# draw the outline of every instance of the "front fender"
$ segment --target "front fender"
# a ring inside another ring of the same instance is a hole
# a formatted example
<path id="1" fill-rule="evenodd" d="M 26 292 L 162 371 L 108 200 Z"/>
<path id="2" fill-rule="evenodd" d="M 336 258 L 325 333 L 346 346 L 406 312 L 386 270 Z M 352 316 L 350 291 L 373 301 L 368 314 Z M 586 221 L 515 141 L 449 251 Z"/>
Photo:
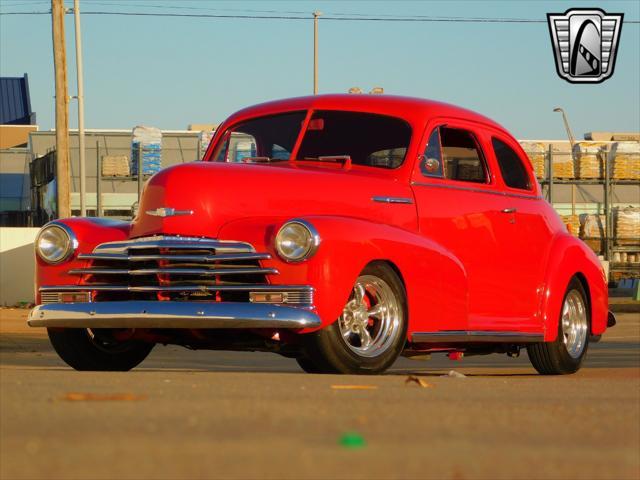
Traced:
<path id="1" fill-rule="evenodd" d="M 415 331 L 431 331 L 440 329 L 443 324 L 449 329 L 461 329 L 466 325 L 467 309 L 467 285 L 466 274 L 462 265 L 452 254 L 431 240 L 416 233 L 388 225 L 355 218 L 335 216 L 304 216 L 303 219 L 313 224 L 320 234 L 321 244 L 316 254 L 309 260 L 295 264 L 286 262 L 279 258 L 274 248 L 274 239 L 280 226 L 288 219 L 278 218 L 249 218 L 228 223 L 221 228 L 218 237 L 222 239 L 240 240 L 250 242 L 260 251 L 268 251 L 273 259 L 264 262 L 265 266 L 277 268 L 281 274 L 271 278 L 273 284 L 307 284 L 315 287 L 315 303 L 323 327 L 333 323 L 339 316 L 350 295 L 353 286 L 359 274 L 367 264 L 375 260 L 383 260 L 393 265 L 403 281 L 406 288 L 409 317 L 409 334 Z"/>
<path id="2" fill-rule="evenodd" d="M 598 258 L 583 242 L 563 232 L 556 235 L 553 240 L 546 272 L 540 314 L 543 321 L 545 336 L 545 341 L 554 341 L 558 333 L 558 324 L 565 293 L 571 278 L 577 275 L 587 284 L 587 292 L 591 308 L 591 335 L 601 335 L 607 329 L 608 299 L 608 293 L 605 275 Z"/>
<path id="3" fill-rule="evenodd" d="M 78 247 L 69 259 L 59 264 L 52 265 L 45 262 L 36 254 L 35 296 L 37 305 L 41 303 L 39 289 L 40 285 L 71 285 L 78 284 L 81 277 L 77 275 L 69 275 L 68 271 L 72 268 L 82 268 L 87 262 L 76 259 L 80 253 L 91 253 L 96 245 L 104 242 L 128 239 L 130 226 L 128 222 L 99 218 L 87 218 L 73 218 L 56 220 L 55 223 L 64 224 L 72 230 L 78 241 Z"/>

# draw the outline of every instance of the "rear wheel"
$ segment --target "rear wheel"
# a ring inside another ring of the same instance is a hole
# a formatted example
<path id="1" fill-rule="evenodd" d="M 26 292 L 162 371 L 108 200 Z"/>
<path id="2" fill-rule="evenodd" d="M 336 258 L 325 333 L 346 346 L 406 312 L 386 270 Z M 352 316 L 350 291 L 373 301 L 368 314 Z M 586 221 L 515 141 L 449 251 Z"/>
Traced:
<path id="1" fill-rule="evenodd" d="M 148 355 L 154 347 L 154 343 L 147 343 L 136 340 L 123 338 L 118 335 L 114 335 L 114 331 L 102 329 L 66 329 L 60 330 L 48 329 L 49 338 L 53 347 L 58 354 L 68 365 L 77 370 L 86 371 L 128 371 L 140 364 Z"/>
<path id="2" fill-rule="evenodd" d="M 540 374 L 551 375 L 574 373 L 579 370 L 588 350 L 590 327 L 590 312 L 588 306 L 587 297 L 582 283 L 578 279 L 573 278 L 566 291 L 560 316 L 556 341 L 533 344 L 527 347 L 528 354 L 533 366 Z"/>
<path id="3" fill-rule="evenodd" d="M 331 325 L 321 330 L 303 336 L 304 357 L 298 359 L 298 363 L 306 372 L 325 373 L 373 374 L 382 372 L 392 365 L 404 347 L 406 332 L 406 304 L 404 287 L 398 276 L 390 266 L 380 261 L 367 266 L 357 279 L 349 299 L 339 319 Z"/>

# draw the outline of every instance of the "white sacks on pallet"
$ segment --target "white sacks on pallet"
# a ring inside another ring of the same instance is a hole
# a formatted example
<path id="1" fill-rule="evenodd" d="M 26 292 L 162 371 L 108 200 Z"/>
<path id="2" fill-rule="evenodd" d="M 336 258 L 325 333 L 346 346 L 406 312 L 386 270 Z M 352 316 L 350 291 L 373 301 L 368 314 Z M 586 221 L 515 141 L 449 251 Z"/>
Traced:
<path id="1" fill-rule="evenodd" d="M 141 166 L 143 175 L 151 175 L 158 172 L 162 167 L 161 157 L 162 133 L 159 128 L 144 126 L 136 126 L 132 132 L 131 172 L 133 176 L 138 176 L 138 157 L 141 149 L 142 153 L 142 164 Z"/>
<path id="2" fill-rule="evenodd" d="M 198 135 L 198 140 L 200 144 L 200 158 L 197 160 L 201 160 L 206 152 L 210 142 L 214 135 L 215 131 L 200 131 Z"/>
<path id="3" fill-rule="evenodd" d="M 616 231 L 615 230 L 616 240 L 620 243 L 637 243 L 640 239 L 640 208 L 628 206 L 630 207 L 618 208 L 616 211 L 615 221 Z"/>

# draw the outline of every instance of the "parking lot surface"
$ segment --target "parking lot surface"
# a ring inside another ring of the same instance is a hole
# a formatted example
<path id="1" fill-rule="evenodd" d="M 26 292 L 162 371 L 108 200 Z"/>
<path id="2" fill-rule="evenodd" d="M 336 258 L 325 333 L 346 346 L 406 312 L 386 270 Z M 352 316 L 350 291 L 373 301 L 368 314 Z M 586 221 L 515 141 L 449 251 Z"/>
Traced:
<path id="1" fill-rule="evenodd" d="M 330 478 L 560 479 L 640 479 L 640 314 L 618 314 L 618 324 L 597 344 L 591 345 L 585 368 L 575 375 L 556 377 L 537 376 L 524 353 L 517 360 L 501 355 L 468 358 L 455 362 L 436 355 L 429 361 L 399 360 L 387 374 L 373 377 L 304 374 L 294 361 L 274 354 L 190 351 L 177 347 L 157 347 L 139 369 L 126 373 L 93 373 L 72 371 L 53 352 L 43 330 L 25 327 L 27 310 L 0 310 L 0 477 L 4 479 L 47 479 Z M 466 376 L 448 375 L 451 370 Z"/>

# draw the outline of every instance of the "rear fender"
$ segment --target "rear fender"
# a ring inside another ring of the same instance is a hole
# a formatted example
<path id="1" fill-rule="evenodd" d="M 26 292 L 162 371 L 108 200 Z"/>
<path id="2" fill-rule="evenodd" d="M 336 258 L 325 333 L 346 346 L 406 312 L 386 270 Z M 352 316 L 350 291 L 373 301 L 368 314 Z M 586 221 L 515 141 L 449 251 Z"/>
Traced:
<path id="1" fill-rule="evenodd" d="M 545 279 L 540 314 L 544 327 L 545 341 L 553 341 L 557 338 L 559 320 L 563 301 L 568 284 L 575 275 L 587 284 L 585 289 L 589 297 L 591 316 L 591 335 L 601 335 L 607 329 L 608 299 L 608 294 L 606 281 L 603 269 L 597 256 L 581 241 L 567 234 L 563 233 L 555 236 L 550 252 L 549 261 Z"/>
<path id="2" fill-rule="evenodd" d="M 270 277 L 272 284 L 308 284 L 315 288 L 314 302 L 324 327 L 334 322 L 339 316 L 351 293 L 352 288 L 358 276 L 367 264 L 377 260 L 386 261 L 396 269 L 405 285 L 409 315 L 409 332 L 439 330 L 444 325 L 451 329 L 461 328 L 466 323 L 467 307 L 467 283 L 464 268 L 454 256 L 433 241 L 418 234 L 391 226 L 360 219 L 336 216 L 307 216 L 301 218 L 311 223 L 319 232 L 321 243 L 316 254 L 308 260 L 300 263 L 288 263 L 280 258 L 274 248 L 274 239 L 280 226 L 289 219 L 277 218 L 253 218 L 230 222 L 221 228 L 217 238 L 246 241 L 252 243 L 258 251 L 267 251 L 273 258 L 263 262 L 264 266 L 277 268 L 281 274 Z"/>

